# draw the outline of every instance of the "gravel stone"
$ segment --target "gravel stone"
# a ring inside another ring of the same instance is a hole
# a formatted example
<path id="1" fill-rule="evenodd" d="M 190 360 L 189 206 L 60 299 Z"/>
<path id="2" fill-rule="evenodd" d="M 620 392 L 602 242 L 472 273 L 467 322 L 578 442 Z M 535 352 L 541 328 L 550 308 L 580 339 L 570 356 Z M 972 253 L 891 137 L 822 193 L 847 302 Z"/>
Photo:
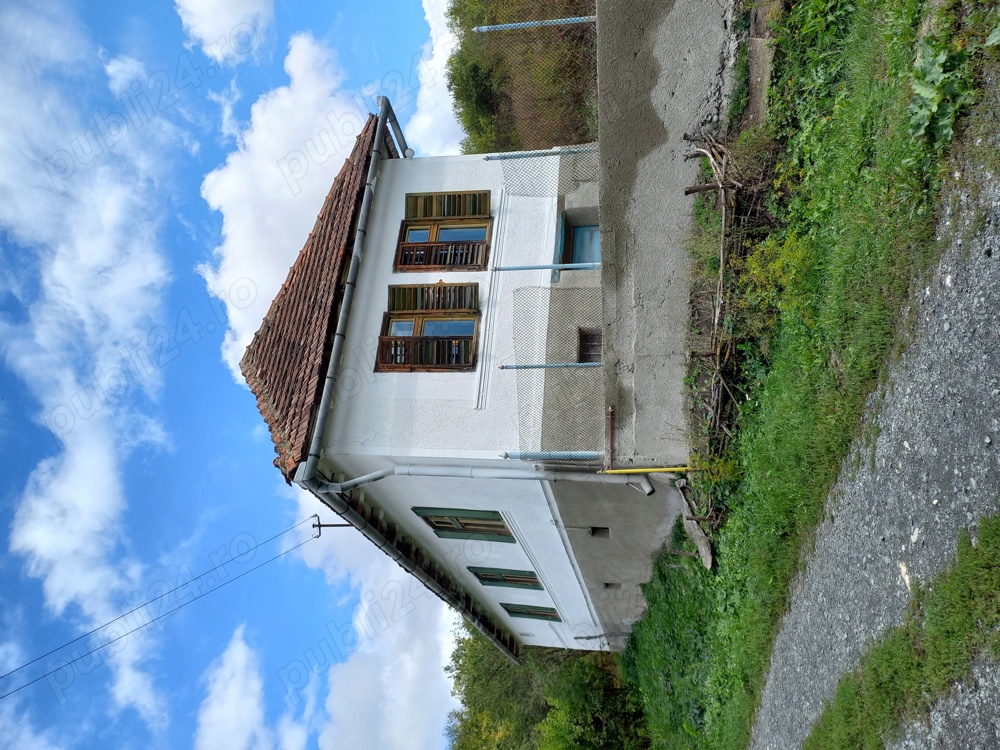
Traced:
<path id="1" fill-rule="evenodd" d="M 994 750 L 1000 746 L 1000 669 L 996 663 L 983 657 L 974 664 L 971 678 L 955 686 L 950 696 L 933 707 L 927 720 L 908 725 L 900 738 L 886 745 L 886 750 Z"/>

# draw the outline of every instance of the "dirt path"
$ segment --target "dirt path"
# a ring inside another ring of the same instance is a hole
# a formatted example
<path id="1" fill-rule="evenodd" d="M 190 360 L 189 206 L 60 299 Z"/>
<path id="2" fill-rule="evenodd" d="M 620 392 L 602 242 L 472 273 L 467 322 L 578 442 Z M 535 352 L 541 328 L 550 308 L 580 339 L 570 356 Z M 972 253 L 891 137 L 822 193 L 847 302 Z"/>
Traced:
<path id="1" fill-rule="evenodd" d="M 907 580 L 925 582 L 954 561 L 957 536 L 963 528 L 975 535 L 978 519 L 1000 511 L 1000 184 L 1000 128 L 979 115 L 955 165 L 959 183 L 948 194 L 949 209 L 938 228 L 946 247 L 935 273 L 915 294 L 909 312 L 916 320 L 906 352 L 890 366 L 886 384 L 870 402 L 866 420 L 868 438 L 856 440 L 855 455 L 845 466 L 827 504 L 827 519 L 818 527 L 814 552 L 794 587 L 790 608 L 781 625 L 753 734 L 752 749 L 799 749 L 843 673 L 856 667 L 874 639 L 901 622 L 910 598 Z M 949 701 L 942 702 L 928 727 L 912 726 L 894 749 L 1000 747 L 1000 668 L 984 661 L 977 664 L 976 673 Z M 986 82 L 984 112 L 1000 112 L 996 81 Z M 994 175 L 983 165 L 994 159 Z"/>

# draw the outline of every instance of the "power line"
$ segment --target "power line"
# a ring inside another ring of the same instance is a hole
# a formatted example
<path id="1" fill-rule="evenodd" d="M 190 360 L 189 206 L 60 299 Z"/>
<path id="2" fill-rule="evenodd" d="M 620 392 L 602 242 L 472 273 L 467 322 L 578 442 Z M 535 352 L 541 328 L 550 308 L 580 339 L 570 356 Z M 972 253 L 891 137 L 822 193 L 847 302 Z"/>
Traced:
<path id="1" fill-rule="evenodd" d="M 0 696 L 1 700 L 50 675 L 87 657 L 175 612 L 193 602 L 210 594 L 300 547 L 318 537 L 312 535 L 298 544 L 268 559 L 231 579 L 212 588 L 105 643 L 68 662 L 57 669 L 51 670 L 32 680 Z M 196 581 L 255 550 L 261 546 L 284 535 L 312 519 L 320 520 L 315 515 L 307 518 L 236 556 L 152 599 L 72 640 L 29 661 L 1 676 L 1 680 L 101 630 L 131 614 Z"/>

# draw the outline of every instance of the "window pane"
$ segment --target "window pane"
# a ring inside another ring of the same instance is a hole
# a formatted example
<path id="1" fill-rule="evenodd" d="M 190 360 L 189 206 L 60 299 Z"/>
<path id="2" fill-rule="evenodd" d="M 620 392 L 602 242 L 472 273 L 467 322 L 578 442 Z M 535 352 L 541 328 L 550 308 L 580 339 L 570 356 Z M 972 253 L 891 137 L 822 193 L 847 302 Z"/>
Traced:
<path id="1" fill-rule="evenodd" d="M 501 534 L 508 534 L 509 532 L 503 520 L 478 519 L 464 518 L 456 518 L 457 521 L 463 530 L 474 532 Z"/>
<path id="2" fill-rule="evenodd" d="M 411 228 L 407 229 L 406 238 L 406 242 L 428 242 L 430 229 L 426 227 L 420 227 L 418 228 Z"/>
<path id="3" fill-rule="evenodd" d="M 438 237 L 438 241 L 443 242 L 474 241 L 485 241 L 487 232 L 487 227 L 484 225 L 480 226 L 444 226 L 439 229 Z"/>
<path id="4" fill-rule="evenodd" d="M 573 227 L 573 244 L 572 263 L 586 263 L 597 262 L 601 261 L 599 226 L 595 225 Z"/>
<path id="5" fill-rule="evenodd" d="M 425 319 L 423 323 L 422 335 L 426 337 L 447 337 L 451 338 L 466 337 L 474 336 L 476 320 L 472 319 L 453 319 L 443 318 L 441 319 Z"/>
<path id="6" fill-rule="evenodd" d="M 410 319 L 402 319 L 398 320 L 392 320 L 389 325 L 389 335 L 398 337 L 409 336 L 413 336 L 414 328 L 414 320 Z"/>

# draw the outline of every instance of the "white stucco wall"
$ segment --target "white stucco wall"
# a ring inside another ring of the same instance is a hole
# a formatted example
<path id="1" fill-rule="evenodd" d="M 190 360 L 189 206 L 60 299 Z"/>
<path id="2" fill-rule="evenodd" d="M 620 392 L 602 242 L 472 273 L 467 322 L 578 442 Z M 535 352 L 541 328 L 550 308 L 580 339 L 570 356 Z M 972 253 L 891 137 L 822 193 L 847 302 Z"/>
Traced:
<path id="1" fill-rule="evenodd" d="M 519 450 L 515 373 L 499 371 L 499 364 L 514 362 L 513 300 L 516 287 L 549 285 L 550 274 L 544 271 L 508 273 L 493 270 L 496 266 L 551 263 L 557 236 L 557 197 L 526 197 L 506 193 L 502 166 L 476 155 L 384 161 L 377 185 L 354 306 L 347 334 L 345 354 L 331 420 L 327 423 L 326 441 L 334 453 L 498 459 L 501 452 Z M 430 284 L 478 282 L 481 314 L 477 369 L 470 373 L 374 373 L 377 339 L 387 307 L 387 288 L 394 284 Z M 468 191 L 490 189 L 494 224 L 488 272 L 451 272 L 393 273 L 392 265 L 407 192 Z"/>
<path id="2" fill-rule="evenodd" d="M 470 594 L 525 645 L 590 649 L 600 647 L 603 641 L 583 637 L 600 635 L 603 629 L 561 530 L 562 524 L 547 482 L 524 480 L 495 480 L 393 476 L 367 486 L 364 491 L 371 502 L 380 508 L 456 579 Z M 412 511 L 412 507 L 440 507 L 499 511 L 516 539 L 516 543 L 439 539 L 425 522 Z M 469 566 L 535 571 L 544 587 L 542 591 L 482 585 L 468 570 Z M 348 476 L 357 476 L 406 461 L 402 457 L 339 456 L 324 461 L 324 469 L 334 468 Z M 563 622 L 558 623 L 508 616 L 500 602 L 556 608 Z"/>

